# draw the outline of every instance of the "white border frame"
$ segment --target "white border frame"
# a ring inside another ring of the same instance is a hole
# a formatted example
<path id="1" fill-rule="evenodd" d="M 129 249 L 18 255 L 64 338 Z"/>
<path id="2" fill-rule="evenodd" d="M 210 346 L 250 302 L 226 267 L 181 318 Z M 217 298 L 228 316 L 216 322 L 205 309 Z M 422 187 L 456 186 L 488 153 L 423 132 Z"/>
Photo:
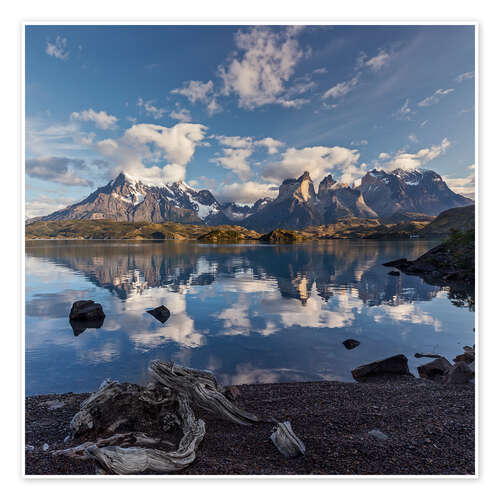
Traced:
<path id="1" fill-rule="evenodd" d="M 479 372 L 480 346 L 478 330 L 479 316 L 479 286 L 478 282 L 479 268 L 478 244 L 479 240 L 479 117 L 479 21 L 473 21 L 311 21 L 195 21 L 105 21 L 101 20 L 89 21 L 60 21 L 23 21 L 20 26 L 20 57 L 21 101 L 19 105 L 21 116 L 21 131 L 20 150 L 21 166 L 20 172 L 21 200 L 19 241 L 21 264 L 21 344 L 20 348 L 21 362 L 21 385 L 20 389 L 22 422 L 21 429 L 21 478 L 30 480 L 59 479 L 69 480 L 76 479 L 114 480 L 131 479 L 302 479 L 467 479 L 479 479 L 479 438 L 478 434 L 479 416 Z M 475 475 L 470 475 L 183 475 L 175 474 L 153 475 L 128 475 L 124 476 L 102 475 L 91 476 L 87 475 L 26 475 L 25 470 L 25 344 L 25 241 L 24 232 L 25 210 L 25 191 L 26 115 L 26 93 L 25 86 L 26 26 L 87 26 L 105 26 L 251 26 L 255 25 L 274 26 L 300 25 L 305 26 L 475 26 L 475 122 L 474 126 L 475 162 L 475 224 L 476 228 L 475 251 L 475 339 L 478 358 L 475 368 L 476 372 L 475 383 Z"/>

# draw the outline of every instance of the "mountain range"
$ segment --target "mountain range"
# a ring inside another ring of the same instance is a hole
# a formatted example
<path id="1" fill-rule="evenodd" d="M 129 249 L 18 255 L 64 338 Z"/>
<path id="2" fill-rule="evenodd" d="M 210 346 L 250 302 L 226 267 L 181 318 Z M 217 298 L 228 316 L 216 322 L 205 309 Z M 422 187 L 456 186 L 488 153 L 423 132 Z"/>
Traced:
<path id="1" fill-rule="evenodd" d="M 430 170 L 416 170 L 408 171 L 400 169 L 389 172 L 374 169 L 367 173 L 356 187 L 335 181 L 330 174 L 320 182 L 317 193 L 308 171 L 296 179 L 288 179 L 282 182 L 276 199 L 266 198 L 258 200 L 251 206 L 243 205 L 232 202 L 220 203 L 209 190 L 196 190 L 182 181 L 158 186 L 150 186 L 123 173 L 79 202 L 45 216 L 31 219 L 26 222 L 62 220 L 93 220 L 106 219 L 131 222 L 175 222 L 206 225 L 235 224 L 261 232 L 270 231 L 278 227 L 289 229 L 300 229 L 308 226 L 330 224 L 343 217 L 374 218 L 385 218 L 406 213 L 436 215 L 445 210 L 473 204 L 472 200 L 453 192 L 439 174 Z"/>

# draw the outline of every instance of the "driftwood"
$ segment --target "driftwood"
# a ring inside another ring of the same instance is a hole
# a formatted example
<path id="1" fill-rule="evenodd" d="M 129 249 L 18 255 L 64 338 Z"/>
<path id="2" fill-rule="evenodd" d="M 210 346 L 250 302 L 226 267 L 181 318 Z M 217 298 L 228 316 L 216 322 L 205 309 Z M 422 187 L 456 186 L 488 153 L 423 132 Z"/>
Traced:
<path id="1" fill-rule="evenodd" d="M 250 425 L 259 421 L 258 417 L 237 407 L 233 404 L 220 392 L 216 379 L 210 372 L 189 369 L 170 363 L 154 360 L 149 367 L 149 372 L 157 382 L 180 394 L 184 394 L 197 406 L 212 413 L 218 414 L 223 417 L 232 422 L 244 425 Z"/>
<path id="2" fill-rule="evenodd" d="M 125 448 L 117 446 L 111 446 L 99 447 L 96 443 L 86 449 L 86 454 L 98 461 L 103 468 L 117 474 L 135 474 L 148 471 L 161 473 L 178 471 L 186 467 L 193 462 L 196 457 L 196 451 L 205 434 L 205 424 L 203 420 L 195 418 L 186 396 L 180 394 L 178 400 L 179 406 L 178 411 L 182 421 L 183 436 L 176 451 L 168 452 L 162 450 L 136 447 Z"/>
<path id="3" fill-rule="evenodd" d="M 296 435 L 293 431 L 289 421 L 285 421 L 284 423 L 277 423 L 271 435 L 271 440 L 279 451 L 287 458 L 294 457 L 305 454 L 305 446 L 301 440 Z"/>
<path id="4" fill-rule="evenodd" d="M 195 417 L 193 408 L 198 407 L 218 415 L 234 423 L 249 425 L 261 421 L 258 417 L 237 407 L 226 398 L 212 373 L 183 367 L 160 361 L 153 361 L 148 369 L 155 381 L 144 387 L 134 384 L 105 381 L 100 388 L 80 405 L 80 410 L 70 422 L 71 438 L 87 438 L 84 443 L 74 447 L 55 451 L 53 455 L 61 455 L 77 459 L 94 459 L 98 465 L 96 470 L 100 473 L 133 474 L 148 472 L 164 473 L 178 471 L 186 467 L 195 460 L 197 449 L 205 434 L 205 422 Z M 176 448 L 163 434 L 171 431 L 183 433 Z M 159 437 L 149 435 L 161 433 Z"/>

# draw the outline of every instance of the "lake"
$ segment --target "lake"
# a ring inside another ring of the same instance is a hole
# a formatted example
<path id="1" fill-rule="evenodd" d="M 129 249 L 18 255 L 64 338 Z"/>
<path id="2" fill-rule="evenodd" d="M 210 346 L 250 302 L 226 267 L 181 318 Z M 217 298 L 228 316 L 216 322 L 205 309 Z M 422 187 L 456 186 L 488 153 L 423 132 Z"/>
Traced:
<path id="1" fill-rule="evenodd" d="M 212 370 L 222 384 L 234 384 L 326 380 L 353 381 L 350 371 L 361 364 L 400 353 L 408 356 L 411 372 L 424 360 L 414 359 L 414 352 L 439 353 L 451 359 L 462 352 L 462 346 L 474 344 L 474 311 L 453 304 L 446 289 L 429 285 L 415 276 L 390 276 L 382 263 L 402 257 L 416 258 L 438 242 L 422 240 L 397 241 L 331 240 L 292 245 L 242 244 L 228 245 L 203 245 L 192 242 L 157 241 L 26 241 L 26 326 L 25 339 L 26 395 L 96 390 L 104 378 L 145 384 L 148 379 L 147 366 L 152 359 L 170 360 L 195 368 Z M 90 299 L 102 304 L 106 317 L 102 327 L 75 334 L 67 317 L 75 300 Z M 163 304 L 172 312 L 169 320 L 163 325 L 145 311 Z M 348 351 L 341 343 L 348 338 L 360 340 L 360 347 Z"/>

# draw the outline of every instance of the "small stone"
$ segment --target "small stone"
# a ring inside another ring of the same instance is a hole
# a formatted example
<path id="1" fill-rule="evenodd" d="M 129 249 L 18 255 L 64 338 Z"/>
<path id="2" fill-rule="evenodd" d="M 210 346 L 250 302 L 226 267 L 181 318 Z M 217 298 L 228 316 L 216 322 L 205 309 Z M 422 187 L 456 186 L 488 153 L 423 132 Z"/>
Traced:
<path id="1" fill-rule="evenodd" d="M 67 435 L 64 439 L 63 441 L 65 444 L 69 441 L 70 437 L 70 435 Z"/>
<path id="2" fill-rule="evenodd" d="M 48 451 L 49 449 L 49 444 L 47 443 L 45 443 L 42 448 L 44 452 L 45 451 Z"/>
<path id="3" fill-rule="evenodd" d="M 378 429 L 375 429 L 368 432 L 369 435 L 375 437 L 376 439 L 384 441 L 388 439 L 388 436 L 384 433 Z"/>
<path id="4" fill-rule="evenodd" d="M 33 452 L 35 449 L 36 448 L 32 445 L 28 444 L 25 447 L 25 451 L 29 452 Z"/>
<path id="5" fill-rule="evenodd" d="M 145 311 L 150 314 L 162 323 L 164 323 L 169 319 L 170 315 L 170 311 L 163 305 L 160 306 L 150 310 Z"/>
<path id="6" fill-rule="evenodd" d="M 358 340 L 352 339 L 348 339 L 344 341 L 343 344 L 346 348 L 346 349 L 350 350 L 355 348 L 360 345 L 360 342 Z"/>

